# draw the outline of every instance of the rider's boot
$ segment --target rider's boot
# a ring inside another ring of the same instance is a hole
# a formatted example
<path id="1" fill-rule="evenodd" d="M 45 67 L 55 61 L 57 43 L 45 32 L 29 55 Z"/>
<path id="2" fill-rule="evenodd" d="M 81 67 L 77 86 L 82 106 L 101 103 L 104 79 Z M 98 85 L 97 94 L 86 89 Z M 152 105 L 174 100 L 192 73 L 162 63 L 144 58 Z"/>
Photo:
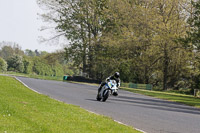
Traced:
<path id="1" fill-rule="evenodd" d="M 114 91 L 113 96 L 118 96 L 118 92 L 115 92 Z"/>

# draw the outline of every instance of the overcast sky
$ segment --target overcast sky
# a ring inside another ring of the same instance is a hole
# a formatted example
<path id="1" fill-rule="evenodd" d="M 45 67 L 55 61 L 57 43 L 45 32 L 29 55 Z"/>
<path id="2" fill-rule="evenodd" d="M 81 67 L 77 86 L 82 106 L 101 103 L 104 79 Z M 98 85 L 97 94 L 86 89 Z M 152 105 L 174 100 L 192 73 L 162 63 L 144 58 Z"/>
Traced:
<path id="1" fill-rule="evenodd" d="M 38 40 L 39 40 L 38 37 L 41 36 L 45 36 L 46 33 L 39 31 L 40 27 L 45 25 L 45 23 L 42 23 L 42 21 L 37 14 L 40 10 L 37 4 L 36 5 L 36 0 L 0 0 L 0 42 L 4 41 L 15 42 L 21 46 L 23 50 L 28 49 L 34 50 L 37 49 L 41 51 L 45 51 L 52 52 L 58 49 L 61 49 L 61 46 L 57 45 L 47 45 L 43 43 L 40 44 Z"/>

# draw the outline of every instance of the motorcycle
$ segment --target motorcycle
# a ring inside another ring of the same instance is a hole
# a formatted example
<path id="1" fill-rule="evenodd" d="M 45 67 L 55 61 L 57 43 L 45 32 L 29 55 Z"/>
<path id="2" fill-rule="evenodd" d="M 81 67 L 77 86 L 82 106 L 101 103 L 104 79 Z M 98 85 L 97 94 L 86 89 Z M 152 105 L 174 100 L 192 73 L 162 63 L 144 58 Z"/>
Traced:
<path id="1" fill-rule="evenodd" d="M 95 98 L 99 101 L 103 100 L 101 101 L 105 102 L 107 100 L 110 95 L 118 96 L 116 95 L 118 95 L 117 90 L 118 92 L 117 82 L 114 80 L 111 80 L 107 81 L 107 83 L 102 87 L 101 91 L 97 94 L 97 98 Z"/>

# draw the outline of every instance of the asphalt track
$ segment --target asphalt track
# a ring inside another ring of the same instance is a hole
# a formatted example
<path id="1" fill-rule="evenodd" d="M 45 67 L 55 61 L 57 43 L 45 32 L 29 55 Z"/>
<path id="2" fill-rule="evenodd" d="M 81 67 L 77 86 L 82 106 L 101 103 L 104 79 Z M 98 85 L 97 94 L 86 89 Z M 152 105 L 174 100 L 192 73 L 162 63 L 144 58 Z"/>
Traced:
<path id="1" fill-rule="evenodd" d="M 52 98 L 65 102 L 69 104 L 77 105 L 87 110 L 100 114 L 111 117 L 115 120 L 142 130 L 148 133 L 200 133 L 200 109 L 198 109 L 180 104 L 150 97 L 121 90 L 119 90 L 119 97 L 110 96 L 106 102 L 102 102 L 96 101 L 97 87 L 95 86 L 79 84 L 63 82 L 55 81 L 43 80 L 20 77 L 16 77 L 32 89 L 38 92 L 51 97 Z"/>

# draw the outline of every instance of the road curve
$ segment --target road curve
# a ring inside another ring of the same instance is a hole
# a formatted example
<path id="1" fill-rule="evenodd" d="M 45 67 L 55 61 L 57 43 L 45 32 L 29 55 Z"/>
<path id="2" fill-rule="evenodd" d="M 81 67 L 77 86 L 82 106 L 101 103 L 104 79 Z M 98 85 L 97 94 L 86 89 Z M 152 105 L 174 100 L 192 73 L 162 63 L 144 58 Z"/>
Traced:
<path id="1" fill-rule="evenodd" d="M 115 120 L 119 121 L 125 124 L 132 126 L 136 128 L 141 129 L 148 133 L 200 133 L 200 109 L 198 109 L 188 106 L 176 103 L 158 99 L 129 92 L 121 90 L 119 90 L 119 97 L 110 96 L 106 102 L 100 102 L 96 101 L 97 86 L 79 84 L 63 82 L 55 81 L 43 80 L 28 78 L 20 77 L 16 77 L 32 89 L 38 92 L 69 104 L 77 105 L 87 110 L 100 114 L 111 117 Z"/>

